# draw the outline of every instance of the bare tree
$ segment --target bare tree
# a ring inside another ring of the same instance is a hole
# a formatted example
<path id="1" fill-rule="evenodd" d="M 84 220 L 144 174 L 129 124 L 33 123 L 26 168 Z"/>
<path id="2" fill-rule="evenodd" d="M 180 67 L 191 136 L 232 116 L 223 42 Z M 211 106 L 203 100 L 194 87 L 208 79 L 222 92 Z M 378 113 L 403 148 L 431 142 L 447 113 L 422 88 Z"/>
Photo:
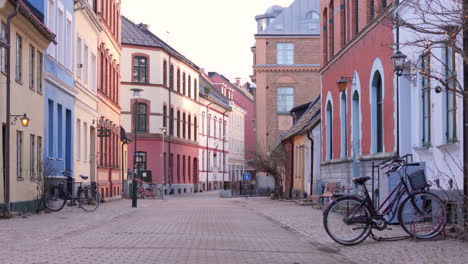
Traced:
<path id="1" fill-rule="evenodd" d="M 253 155 L 253 159 L 249 161 L 249 165 L 254 168 L 259 172 L 268 173 L 273 179 L 275 187 L 275 198 L 283 198 L 283 177 L 285 173 L 285 167 L 287 163 L 287 158 L 286 151 L 283 145 L 282 145 L 269 155 L 263 152 L 257 152 Z"/>
<path id="2" fill-rule="evenodd" d="M 45 210 L 44 201 L 47 190 L 50 177 L 57 174 L 57 170 L 54 167 L 52 163 L 49 159 L 44 159 L 39 165 L 40 171 L 38 171 L 38 176 L 36 179 L 36 187 L 37 191 L 36 202 L 36 213 Z"/>
<path id="3" fill-rule="evenodd" d="M 468 62 L 468 54 L 464 51 L 463 44 L 463 31 L 468 29 L 464 17 L 464 12 L 462 0 L 399 0 L 399 11 L 392 16 L 388 17 L 391 25 L 398 27 L 403 31 L 410 33 L 411 37 L 399 41 L 399 45 L 403 48 L 407 47 L 415 52 L 429 56 L 419 56 L 417 59 L 410 62 L 411 70 L 413 74 L 418 74 L 431 80 L 437 81 L 440 85 L 435 85 L 436 92 L 440 92 L 443 90 L 468 98 L 468 93 L 464 91 L 463 87 L 456 75 L 456 69 L 452 69 L 449 64 L 451 60 L 447 61 L 445 56 L 440 56 L 440 51 L 446 54 L 446 49 L 456 55 L 458 55 L 466 62 Z M 439 67 L 427 67 L 428 63 L 430 65 L 442 65 Z M 424 59 L 430 57 L 430 62 L 423 61 Z"/>

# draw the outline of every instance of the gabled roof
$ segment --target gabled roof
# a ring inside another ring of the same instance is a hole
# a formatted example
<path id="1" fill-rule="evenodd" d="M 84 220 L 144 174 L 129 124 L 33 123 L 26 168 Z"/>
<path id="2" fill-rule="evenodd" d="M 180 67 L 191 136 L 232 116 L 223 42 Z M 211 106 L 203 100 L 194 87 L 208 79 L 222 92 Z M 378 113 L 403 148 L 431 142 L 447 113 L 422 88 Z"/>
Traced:
<path id="1" fill-rule="evenodd" d="M 295 0 L 292 4 L 283 11 L 275 18 L 273 22 L 268 25 L 261 33 L 257 34 L 257 36 L 268 35 L 320 35 L 320 20 L 315 23 L 311 22 L 310 20 L 306 20 L 306 15 L 310 12 L 315 12 L 317 15 L 320 14 L 319 0 Z"/>
<path id="2" fill-rule="evenodd" d="M 320 96 L 318 96 L 314 101 L 310 102 L 307 110 L 302 116 L 299 120 L 297 120 L 295 124 L 287 131 L 282 139 L 282 142 L 288 139 L 297 135 L 303 134 L 308 132 L 309 130 L 320 122 L 320 111 L 321 107 Z"/>
<path id="3" fill-rule="evenodd" d="M 227 110 L 232 110 L 232 108 L 229 103 L 229 99 L 227 98 L 219 92 L 207 78 L 202 74 L 200 76 L 199 82 L 200 80 L 199 90 L 200 96 L 226 109 Z"/>
<path id="4" fill-rule="evenodd" d="M 219 79 L 223 83 L 228 86 L 229 86 L 238 92 L 239 92 L 249 100 L 253 102 L 253 96 L 249 91 L 241 89 L 242 88 L 238 87 L 232 83 L 224 76 L 223 75 L 216 72 L 210 72 L 209 71 L 208 76 L 211 80 L 211 81 L 215 82 Z M 216 81 L 215 79 L 216 77 Z"/>
<path id="5" fill-rule="evenodd" d="M 137 25 L 124 16 L 122 16 L 121 30 L 121 43 L 124 44 L 139 46 L 160 48 L 164 50 L 171 55 L 184 62 L 198 71 L 199 71 L 199 67 L 180 53 L 147 29 L 146 29 L 142 23 Z"/>

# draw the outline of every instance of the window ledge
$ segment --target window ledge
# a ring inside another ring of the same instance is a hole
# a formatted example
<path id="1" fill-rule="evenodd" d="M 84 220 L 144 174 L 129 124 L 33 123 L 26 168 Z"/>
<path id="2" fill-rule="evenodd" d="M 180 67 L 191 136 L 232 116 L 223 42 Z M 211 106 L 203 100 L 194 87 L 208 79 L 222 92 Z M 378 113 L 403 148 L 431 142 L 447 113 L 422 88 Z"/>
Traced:
<path id="1" fill-rule="evenodd" d="M 21 84 L 19 85 L 24 85 L 23 81 L 21 80 L 19 80 L 15 79 L 16 83 Z"/>
<path id="2" fill-rule="evenodd" d="M 457 139 L 451 142 L 448 142 L 443 144 L 437 145 L 436 148 L 440 149 L 447 148 L 453 146 L 458 146 L 460 143 L 461 142 Z"/>
<path id="3" fill-rule="evenodd" d="M 63 161 L 63 159 L 61 158 L 57 158 L 58 161 Z"/>
<path id="4" fill-rule="evenodd" d="M 52 160 L 56 159 L 53 157 L 47 157 L 47 159 Z"/>
<path id="5" fill-rule="evenodd" d="M 17 177 L 16 180 L 19 181 L 24 181 L 24 178 L 22 177 Z"/>

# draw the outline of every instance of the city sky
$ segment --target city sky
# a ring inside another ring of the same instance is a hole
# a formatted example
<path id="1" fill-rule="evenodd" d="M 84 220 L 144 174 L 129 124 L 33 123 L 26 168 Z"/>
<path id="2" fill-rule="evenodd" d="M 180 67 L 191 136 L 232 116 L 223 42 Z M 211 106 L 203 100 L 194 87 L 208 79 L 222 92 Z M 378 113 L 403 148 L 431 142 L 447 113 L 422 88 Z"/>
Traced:
<path id="1" fill-rule="evenodd" d="M 253 57 L 250 48 L 254 43 L 254 35 L 256 31 L 255 15 L 264 13 L 269 6 L 274 5 L 289 6 L 294 0 L 196 0 L 123 0 L 122 5 L 122 14 L 134 22 L 149 24 L 152 32 L 165 41 L 169 39 L 169 44 L 206 71 L 217 71 L 233 81 L 237 77 L 241 77 L 245 81 L 250 81 L 249 77 L 252 73 L 252 67 Z"/>

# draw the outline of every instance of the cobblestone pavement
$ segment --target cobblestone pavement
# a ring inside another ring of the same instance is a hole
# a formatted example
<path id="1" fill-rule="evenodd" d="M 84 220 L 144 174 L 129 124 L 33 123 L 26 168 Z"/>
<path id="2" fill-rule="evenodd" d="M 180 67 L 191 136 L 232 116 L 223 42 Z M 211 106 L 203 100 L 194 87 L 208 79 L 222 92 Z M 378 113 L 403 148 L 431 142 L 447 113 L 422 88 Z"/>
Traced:
<path id="1" fill-rule="evenodd" d="M 405 263 L 418 264 L 437 263 L 464 264 L 468 263 L 468 242 L 462 242 L 458 240 L 450 239 L 431 241 L 425 241 L 421 240 L 415 241 L 408 239 L 400 241 L 385 241 L 378 242 L 370 238 L 358 245 L 349 247 L 340 245 L 336 243 L 328 236 L 323 227 L 322 220 L 322 211 L 318 209 L 314 209 L 309 206 L 300 206 L 293 202 L 281 201 L 275 201 L 268 198 L 249 198 L 240 202 L 246 207 L 250 208 L 253 212 L 259 213 L 285 227 L 289 228 L 294 232 L 304 236 L 308 242 L 323 248 L 359 263 Z M 382 232 L 375 232 L 377 236 L 386 237 L 391 236 L 406 235 L 399 226 L 391 226 L 393 230 Z"/>
<path id="2" fill-rule="evenodd" d="M 0 221 L 0 264 L 17 263 L 90 263 L 223 263 L 279 263 L 301 264 L 308 263 L 353 263 L 348 257 L 338 253 L 333 247 L 328 247 L 308 241 L 307 237 L 278 224 L 275 219 L 268 218 L 254 208 L 264 203 L 269 208 L 274 208 L 274 204 L 267 200 L 258 200 L 250 204 L 241 199 L 220 199 L 217 192 L 174 197 L 170 196 L 168 201 L 154 200 L 140 200 L 138 209 L 131 209 L 131 201 L 127 200 L 105 203 L 95 213 L 86 213 L 75 207 L 66 207 L 62 212 L 18 217 Z"/>

